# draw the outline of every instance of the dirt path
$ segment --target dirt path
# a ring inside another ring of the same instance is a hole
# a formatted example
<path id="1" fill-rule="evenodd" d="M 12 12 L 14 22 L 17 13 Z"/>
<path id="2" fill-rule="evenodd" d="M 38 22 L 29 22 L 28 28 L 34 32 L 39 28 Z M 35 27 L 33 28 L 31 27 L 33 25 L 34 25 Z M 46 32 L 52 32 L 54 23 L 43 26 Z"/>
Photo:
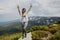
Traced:
<path id="1" fill-rule="evenodd" d="M 29 33 L 27 33 L 27 37 L 23 39 L 22 38 L 22 37 L 17 40 L 32 40 L 31 36 L 32 38 L 31 32 Z"/>

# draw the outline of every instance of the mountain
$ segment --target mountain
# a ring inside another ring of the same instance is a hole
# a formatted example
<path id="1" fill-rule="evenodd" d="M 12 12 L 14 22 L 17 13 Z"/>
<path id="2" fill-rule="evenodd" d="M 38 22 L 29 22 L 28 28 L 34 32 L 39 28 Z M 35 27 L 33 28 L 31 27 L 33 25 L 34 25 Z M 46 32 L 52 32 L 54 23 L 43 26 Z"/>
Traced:
<path id="1" fill-rule="evenodd" d="M 16 20 L 5 22 L 0 22 L 0 34 L 7 33 L 12 33 L 17 32 L 21 32 L 21 23 L 19 19 L 16 19 Z M 47 25 L 51 23 L 53 23 L 57 21 L 60 21 L 60 17 L 45 17 L 35 16 L 31 16 L 33 17 L 29 17 L 29 21 L 27 29 L 28 29 L 33 26 L 38 25 Z"/>
<path id="2" fill-rule="evenodd" d="M 60 17 L 39 17 L 41 16 L 33 17 L 35 16 L 29 18 L 30 25 L 32 22 L 32 24 L 37 25 L 47 25 L 53 23 L 57 21 L 60 21 Z"/>
<path id="3" fill-rule="evenodd" d="M 51 23 L 53 23 L 60 20 L 60 17 L 44 17 L 36 16 L 32 16 L 30 17 L 29 18 L 29 26 L 38 25 L 47 25 Z M 19 19 L 15 19 L 17 20 L 14 20 L 6 22 L 0 22 L 0 26 L 4 26 L 3 27 L 14 25 L 15 27 L 16 23 L 18 25 L 22 24 L 21 23 Z"/>

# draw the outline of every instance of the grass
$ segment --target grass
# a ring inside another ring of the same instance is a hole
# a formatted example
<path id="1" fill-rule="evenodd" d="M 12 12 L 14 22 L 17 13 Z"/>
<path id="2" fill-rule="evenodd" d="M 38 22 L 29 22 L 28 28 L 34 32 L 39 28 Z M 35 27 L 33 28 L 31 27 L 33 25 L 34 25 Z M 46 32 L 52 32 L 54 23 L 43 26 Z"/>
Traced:
<path id="1" fill-rule="evenodd" d="M 46 38 L 44 40 L 60 40 L 60 24 L 56 24 L 56 25 L 51 24 L 50 26 L 34 26 L 28 32 L 31 31 L 32 32 L 32 40 L 43 40 L 43 38 Z M 57 25 L 57 26 L 56 26 Z M 42 38 L 42 39 L 41 39 Z"/>
<path id="2" fill-rule="evenodd" d="M 52 23 L 50 26 L 44 25 L 44 26 L 34 26 L 29 30 L 27 32 L 32 32 L 32 40 L 43 40 L 41 38 L 44 38 L 45 37 L 45 38 L 48 38 L 48 40 L 60 40 L 60 24 L 53 25 Z M 0 36 L 0 40 L 18 40 L 21 37 L 22 33 L 5 34 Z M 47 34 L 50 34 L 50 35 Z M 52 35 L 50 36 L 50 35 Z M 56 25 L 57 25 L 57 26 Z"/>
<path id="3" fill-rule="evenodd" d="M 51 34 L 47 31 L 42 31 L 38 30 L 33 32 L 32 33 L 32 39 L 35 40 L 41 40 L 41 38 L 48 37 L 48 34 Z"/>
<path id="4" fill-rule="evenodd" d="M 16 40 L 20 38 L 22 33 L 14 33 L 12 34 L 4 34 L 0 36 L 0 40 Z"/>

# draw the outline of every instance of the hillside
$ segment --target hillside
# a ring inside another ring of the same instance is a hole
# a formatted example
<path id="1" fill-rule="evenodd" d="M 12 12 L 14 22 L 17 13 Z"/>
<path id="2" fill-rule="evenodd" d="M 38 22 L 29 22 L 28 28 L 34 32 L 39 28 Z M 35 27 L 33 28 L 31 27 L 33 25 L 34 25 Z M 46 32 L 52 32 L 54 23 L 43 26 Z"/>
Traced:
<path id="1" fill-rule="evenodd" d="M 32 34 L 32 40 L 60 40 L 60 21 L 55 23 L 54 23 L 48 26 L 49 25 L 39 26 L 34 26 L 29 30 L 27 31 L 30 32 L 31 30 Z"/>
<path id="2" fill-rule="evenodd" d="M 45 32 L 47 32 L 49 35 L 54 35 L 51 38 L 55 39 L 56 38 L 56 36 L 59 37 L 57 38 L 59 40 L 58 38 L 60 38 L 59 34 L 60 35 L 60 21 L 59 20 L 60 20 L 60 17 L 31 17 L 29 18 L 29 23 L 27 28 L 28 31 L 27 32 L 32 32 L 32 34 L 33 35 L 32 38 L 33 38 L 33 40 L 36 38 L 37 39 L 37 38 L 40 39 L 40 37 L 45 37 L 43 35 L 47 36 L 45 34 L 47 34 Z M 0 39 L 1 37 L 3 38 L 7 36 L 6 35 L 2 37 L 2 35 L 4 35 L 4 34 L 11 34 L 11 35 L 16 33 L 20 33 L 21 32 L 21 23 L 19 19 L 16 20 L 10 21 L 9 22 L 3 22 L 2 23 L 0 22 Z M 34 33 L 39 33 L 40 36 L 40 33 L 41 33 L 41 36 L 38 37 L 38 36 L 35 36 L 39 34 L 34 34 Z M 15 38 L 18 39 L 18 38 Z M 29 29 L 31 29 L 29 30 Z M 9 35 L 8 36 L 9 37 Z M 45 34 L 44 33 L 45 33 Z M 19 34 L 18 35 L 19 35 Z M 34 35 L 33 34 L 34 34 Z M 14 35 L 15 36 L 15 35 Z M 48 37 L 49 37 L 49 36 Z M 55 36 L 55 37 L 54 36 Z M 13 39 L 14 39 L 14 38 Z M 43 38 L 44 39 L 44 38 Z"/>
<path id="3" fill-rule="evenodd" d="M 26 32 L 31 32 L 32 34 L 32 40 L 60 40 L 60 21 L 56 22 L 52 24 L 51 23 L 48 27 L 48 25 L 38 26 L 32 26 L 32 28 L 31 28 Z M 21 37 L 21 33 L 15 33 L 11 34 L 5 34 L 0 36 L 0 39 L 5 40 L 3 39 L 13 40 L 17 40 Z"/>
<path id="4" fill-rule="evenodd" d="M 0 34 L 8 33 L 21 32 L 21 23 L 19 19 L 15 19 L 17 20 L 14 20 L 6 22 L 0 22 Z M 35 16 L 31 16 L 33 17 L 29 17 L 29 23 L 27 29 L 32 28 L 30 27 L 37 25 L 35 26 L 43 25 L 47 25 L 55 22 L 60 20 L 60 17 L 45 17 Z"/>
<path id="5" fill-rule="evenodd" d="M 4 34 L 0 36 L 0 40 L 16 40 L 21 37 L 21 33 L 14 33 L 12 34 Z"/>

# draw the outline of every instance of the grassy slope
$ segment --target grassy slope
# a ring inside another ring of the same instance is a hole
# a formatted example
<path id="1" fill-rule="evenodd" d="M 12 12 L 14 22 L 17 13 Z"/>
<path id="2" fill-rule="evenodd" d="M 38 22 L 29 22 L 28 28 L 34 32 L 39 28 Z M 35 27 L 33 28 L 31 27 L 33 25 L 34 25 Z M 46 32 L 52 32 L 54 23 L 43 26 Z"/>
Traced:
<path id="1" fill-rule="evenodd" d="M 0 36 L 0 40 L 16 40 L 21 37 L 21 33 L 15 33 L 13 34 L 5 34 Z"/>
<path id="2" fill-rule="evenodd" d="M 60 33 L 59 35 L 60 31 L 60 24 L 53 24 L 49 26 L 49 27 L 45 25 L 46 26 L 34 26 L 29 30 L 27 31 L 30 32 L 31 30 L 32 34 L 32 39 L 35 40 L 40 40 L 42 37 L 42 40 L 45 36 L 45 40 L 46 39 L 51 36 L 51 39 L 49 40 L 53 39 L 51 40 L 56 40 L 54 39 L 58 40 L 56 39 L 60 40 L 59 37 L 60 39 Z M 0 36 L 0 40 L 16 40 L 21 37 L 21 33 L 15 33 L 13 34 L 5 34 Z M 50 35 L 47 34 L 52 34 Z"/>
<path id="3" fill-rule="evenodd" d="M 60 24 L 52 24 L 48 27 L 49 26 L 36 26 L 32 27 L 29 31 L 32 31 L 32 39 L 35 40 L 60 40 Z"/>

